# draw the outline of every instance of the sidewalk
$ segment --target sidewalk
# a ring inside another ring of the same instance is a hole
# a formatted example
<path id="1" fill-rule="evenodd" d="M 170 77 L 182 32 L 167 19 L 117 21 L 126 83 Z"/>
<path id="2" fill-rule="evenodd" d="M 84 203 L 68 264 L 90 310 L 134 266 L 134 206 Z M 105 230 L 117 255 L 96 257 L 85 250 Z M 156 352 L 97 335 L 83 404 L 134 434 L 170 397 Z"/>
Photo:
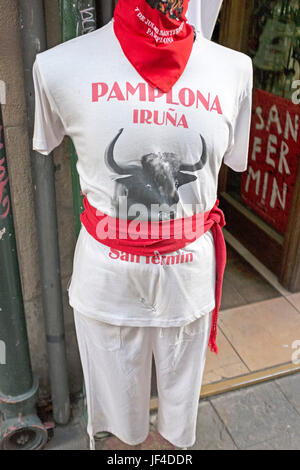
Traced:
<path id="1" fill-rule="evenodd" d="M 228 257 L 223 286 L 222 302 L 218 326 L 218 338 L 219 352 L 217 356 L 208 351 L 204 376 L 203 385 L 215 383 L 236 377 L 255 373 L 267 369 L 287 364 L 287 369 L 292 360 L 294 342 L 300 339 L 300 293 L 293 294 L 287 291 L 278 284 L 276 277 L 265 268 L 262 275 L 259 271 L 258 261 L 252 256 L 254 266 L 250 264 L 249 253 L 241 246 L 242 255 L 227 243 L 227 251 Z"/>
<path id="2" fill-rule="evenodd" d="M 293 375 L 224 394 L 200 401 L 199 408 L 197 431 L 197 440 L 192 450 L 244 450 L 248 449 L 277 450 L 300 450 L 300 372 Z M 67 426 L 58 426 L 55 430 L 53 439 L 46 446 L 46 450 L 88 450 L 88 441 L 85 430 L 85 425 L 82 415 L 82 402 L 74 406 L 74 417 L 72 423 Z M 151 424 L 151 430 L 147 440 L 138 446 L 134 447 L 126 445 L 112 435 L 96 442 L 97 450 L 159 450 L 176 449 L 156 432 Z"/>

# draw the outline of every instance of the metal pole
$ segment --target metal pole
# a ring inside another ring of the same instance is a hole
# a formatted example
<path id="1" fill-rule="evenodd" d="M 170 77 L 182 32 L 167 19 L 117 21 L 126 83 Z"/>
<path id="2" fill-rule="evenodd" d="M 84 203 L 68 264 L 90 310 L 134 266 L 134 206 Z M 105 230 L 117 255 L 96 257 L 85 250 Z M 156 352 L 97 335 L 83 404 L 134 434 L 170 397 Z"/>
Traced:
<path id="1" fill-rule="evenodd" d="M 84 34 L 86 34 L 96 29 L 96 15 L 95 0 L 60 0 L 61 33 L 63 43 L 64 42 Z M 81 227 L 80 215 L 83 210 L 83 198 L 81 194 L 79 177 L 76 166 L 77 160 L 77 154 L 72 140 L 70 139 L 69 147 L 71 167 L 72 187 L 73 199 L 74 224 L 76 239 L 78 237 Z M 87 419 L 87 408 L 85 402 L 84 411 L 85 418 Z M 85 398 L 85 386 L 83 386 L 83 394 Z"/>
<path id="2" fill-rule="evenodd" d="M 113 15 L 113 7 L 115 2 L 111 0 L 100 0 L 101 10 L 101 12 L 102 26 L 108 23 L 111 19 Z"/>
<path id="3" fill-rule="evenodd" d="M 1 344 L 0 353 L 0 449 L 7 450 L 40 449 L 47 441 L 48 436 L 46 430 L 37 416 L 35 407 L 37 398 L 38 380 L 33 376 L 31 367 L 20 277 L 11 203 L 8 173 L 5 151 L 1 109 L 0 105 L 0 262 L 1 266 L 0 273 L 0 340 Z"/>
<path id="4" fill-rule="evenodd" d="M 42 290 L 43 307 L 45 319 L 46 334 L 53 412 L 53 416 L 56 423 L 65 424 L 69 421 L 70 411 L 70 404 L 65 343 L 62 294 L 59 258 L 58 235 L 53 158 L 44 156 L 31 149 L 31 160 L 34 189 L 35 210 L 37 223 L 40 271 Z M 32 142 L 34 119 L 34 88 L 32 74 L 32 69 L 36 54 L 46 49 L 46 41 L 43 0 L 19 0 L 19 4 L 25 78 L 25 86 L 28 114 L 28 126 L 30 142 Z"/>
<path id="5" fill-rule="evenodd" d="M 63 42 L 88 33 L 96 29 L 96 21 L 95 0 L 60 0 L 61 32 Z M 72 181 L 73 203 L 74 223 L 76 239 L 78 237 L 81 227 L 80 215 L 84 209 L 83 204 L 83 198 L 81 194 L 79 177 L 76 166 L 77 160 L 77 154 L 73 143 L 70 139 L 69 149 L 70 151 L 71 173 Z"/>

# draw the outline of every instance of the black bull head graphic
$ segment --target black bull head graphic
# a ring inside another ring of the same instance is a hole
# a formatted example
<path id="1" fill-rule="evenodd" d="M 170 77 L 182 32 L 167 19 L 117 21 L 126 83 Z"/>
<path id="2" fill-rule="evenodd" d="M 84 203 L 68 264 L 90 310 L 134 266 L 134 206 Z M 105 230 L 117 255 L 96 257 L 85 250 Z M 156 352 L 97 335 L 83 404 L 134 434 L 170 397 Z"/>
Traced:
<path id="1" fill-rule="evenodd" d="M 149 220 L 153 214 L 153 208 L 158 206 L 166 208 L 173 206 L 172 211 L 169 210 L 167 218 L 174 218 L 174 207 L 179 201 L 178 189 L 182 186 L 197 180 L 197 176 L 186 173 L 184 172 L 195 172 L 202 169 L 207 161 L 207 149 L 206 144 L 202 136 L 200 135 L 202 143 L 202 154 L 199 160 L 193 164 L 183 163 L 176 154 L 164 152 L 156 154 L 152 153 L 142 156 L 140 164 L 129 164 L 122 166 L 116 161 L 114 154 L 115 145 L 123 131 L 122 128 L 106 149 L 105 159 L 107 166 L 115 173 L 119 175 L 115 180 L 118 186 L 118 196 L 126 196 L 126 202 L 128 210 L 133 205 L 143 205 L 147 210 L 147 216 Z M 118 207 L 118 216 L 120 211 L 120 207 Z"/>

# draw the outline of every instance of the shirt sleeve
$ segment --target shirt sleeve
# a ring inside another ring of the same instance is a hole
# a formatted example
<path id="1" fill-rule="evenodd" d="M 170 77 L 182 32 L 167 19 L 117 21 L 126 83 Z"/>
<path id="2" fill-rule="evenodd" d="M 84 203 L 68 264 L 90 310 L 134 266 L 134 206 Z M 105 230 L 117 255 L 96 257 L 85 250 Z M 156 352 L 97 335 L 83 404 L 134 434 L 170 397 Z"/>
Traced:
<path id="1" fill-rule="evenodd" d="M 64 126 L 58 112 L 55 104 L 48 90 L 36 58 L 33 68 L 33 77 L 35 96 L 35 114 L 33 140 L 33 149 L 44 155 L 49 155 L 55 147 L 57 147 L 62 141 L 65 134 Z"/>
<path id="2" fill-rule="evenodd" d="M 244 172 L 247 168 L 248 162 L 249 142 L 252 111 L 252 99 L 253 77 L 253 73 L 252 62 L 249 73 L 248 83 L 242 99 L 240 100 L 234 126 L 231 137 L 229 146 L 224 156 L 224 163 L 236 172 Z"/>

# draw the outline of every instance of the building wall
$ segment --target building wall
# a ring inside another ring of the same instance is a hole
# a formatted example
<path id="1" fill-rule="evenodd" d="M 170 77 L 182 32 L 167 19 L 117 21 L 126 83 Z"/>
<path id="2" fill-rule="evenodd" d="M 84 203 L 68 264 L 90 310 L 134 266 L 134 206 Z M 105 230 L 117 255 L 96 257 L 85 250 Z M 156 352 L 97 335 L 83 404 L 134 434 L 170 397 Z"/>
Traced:
<path id="1" fill-rule="evenodd" d="M 37 241 L 29 150 L 31 144 L 28 137 L 26 121 L 26 111 L 20 31 L 17 0 L 0 0 L 0 79 L 6 83 L 6 104 L 2 106 L 6 147 L 15 227 L 22 285 L 32 364 L 34 371 L 40 379 L 40 396 L 49 396 L 49 385 L 44 323 L 41 298 L 41 288 L 38 264 Z M 74 326 L 72 309 L 69 307 L 66 287 L 71 275 L 75 240 L 73 225 L 72 190 L 67 137 L 60 147 L 54 151 L 55 177 L 59 235 L 60 258 L 63 293 L 68 365 L 71 392 L 76 393 L 82 389 L 82 374 Z M 60 32 L 58 0 L 45 0 L 45 6 L 48 47 L 52 47 L 60 42 Z"/>

